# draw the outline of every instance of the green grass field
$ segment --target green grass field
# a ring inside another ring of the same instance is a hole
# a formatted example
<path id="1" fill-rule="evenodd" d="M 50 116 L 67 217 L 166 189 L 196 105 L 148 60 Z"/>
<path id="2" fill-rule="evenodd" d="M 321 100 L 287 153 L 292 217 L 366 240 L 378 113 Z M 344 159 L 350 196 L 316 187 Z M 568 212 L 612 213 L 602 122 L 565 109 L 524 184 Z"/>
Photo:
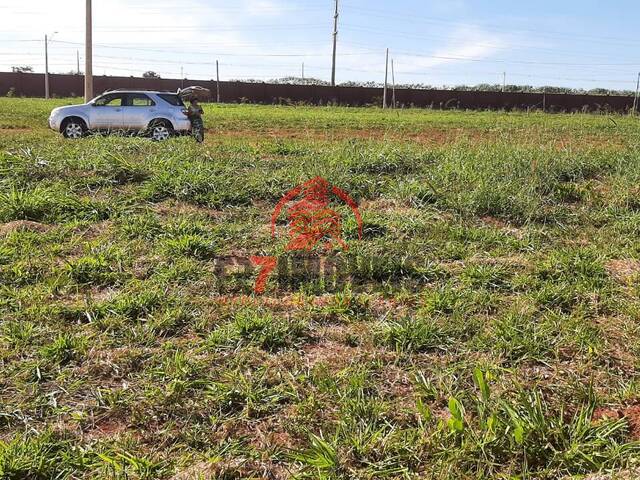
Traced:
<path id="1" fill-rule="evenodd" d="M 97 137 L 68 142 L 45 126 L 51 107 L 74 102 L 0 98 L 0 479 L 183 479 L 308 478 L 331 479 L 550 479 L 634 470 L 640 464 L 640 122 L 631 117 L 482 112 L 206 105 L 207 143 L 180 137 L 159 145 L 143 138 Z M 255 275 L 239 270 L 224 276 L 216 274 L 215 258 L 281 254 L 287 239 L 271 240 L 269 225 L 272 210 L 287 190 L 319 175 L 356 198 L 364 219 L 364 239 L 358 242 L 356 224 L 342 206 L 349 251 L 334 254 L 371 262 L 372 268 L 344 271 L 351 283 L 338 289 L 307 274 L 282 282 L 270 281 L 263 296 L 253 294 Z"/>

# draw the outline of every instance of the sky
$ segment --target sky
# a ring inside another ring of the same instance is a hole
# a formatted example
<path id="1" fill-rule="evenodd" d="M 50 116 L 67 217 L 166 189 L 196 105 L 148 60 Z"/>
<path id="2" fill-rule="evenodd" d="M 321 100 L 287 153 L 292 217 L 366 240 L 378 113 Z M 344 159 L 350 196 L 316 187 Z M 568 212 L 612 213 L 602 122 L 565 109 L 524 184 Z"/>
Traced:
<path id="1" fill-rule="evenodd" d="M 640 64 L 640 38 L 637 34 L 640 3 L 636 0 L 538 0 L 534 2 L 490 0 L 339 0 L 337 82 L 356 81 L 384 82 L 386 47 L 393 61 L 395 82 L 399 84 L 421 83 L 436 86 L 473 85 L 483 83 L 529 85 L 550 85 L 589 89 L 598 88 L 635 90 Z M 221 80 L 250 79 L 264 80 L 301 75 L 304 63 L 304 76 L 330 80 L 334 0 L 93 0 L 94 75 L 138 76 L 151 69 L 165 78 L 215 79 L 215 63 L 218 59 Z M 4 26 L 0 32 L 0 71 L 10 71 L 13 65 L 30 65 L 37 72 L 44 72 L 44 35 L 49 35 L 49 71 L 59 73 L 75 71 L 78 51 L 81 71 L 84 64 L 84 0 L 57 2 L 49 0 L 0 0 L 0 15 Z"/>

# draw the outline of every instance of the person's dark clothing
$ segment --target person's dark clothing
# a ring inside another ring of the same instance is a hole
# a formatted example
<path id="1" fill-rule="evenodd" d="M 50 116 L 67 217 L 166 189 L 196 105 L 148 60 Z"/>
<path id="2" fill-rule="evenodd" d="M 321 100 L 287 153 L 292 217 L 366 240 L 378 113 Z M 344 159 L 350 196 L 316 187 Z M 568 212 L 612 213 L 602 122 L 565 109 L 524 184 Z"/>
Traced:
<path id="1" fill-rule="evenodd" d="M 192 126 L 192 133 L 194 137 L 198 143 L 202 143 L 204 140 L 204 125 L 203 121 L 202 116 L 204 112 L 200 105 L 195 105 L 192 103 L 189 107 L 187 111 L 187 115 L 191 122 Z"/>

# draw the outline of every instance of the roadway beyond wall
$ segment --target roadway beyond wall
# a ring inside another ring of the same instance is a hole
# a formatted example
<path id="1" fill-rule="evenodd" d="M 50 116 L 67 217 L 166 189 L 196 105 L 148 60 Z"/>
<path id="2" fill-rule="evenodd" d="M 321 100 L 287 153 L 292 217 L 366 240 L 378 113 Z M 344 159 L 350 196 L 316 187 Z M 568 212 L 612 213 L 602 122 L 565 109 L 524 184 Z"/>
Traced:
<path id="1" fill-rule="evenodd" d="M 590 112 L 599 111 L 624 113 L 630 111 L 633 105 L 633 96 L 620 96 L 494 92 L 440 90 L 396 89 L 396 101 L 400 106 L 445 109 L 471 109 L 478 110 L 493 109 L 518 110 L 537 109 L 555 112 Z M 309 85 L 284 85 L 260 83 L 220 82 L 220 101 L 226 103 L 295 104 L 361 106 L 382 104 L 382 88 L 313 86 Z M 109 89 L 132 88 L 175 91 L 182 86 L 200 85 L 211 90 L 215 99 L 216 81 L 199 81 L 171 79 L 151 79 L 135 77 L 94 76 L 94 90 L 97 94 Z M 6 96 L 10 91 L 14 96 L 44 97 L 44 74 L 0 72 L 0 96 Z M 58 97 L 83 96 L 83 75 L 50 74 L 51 95 Z"/>

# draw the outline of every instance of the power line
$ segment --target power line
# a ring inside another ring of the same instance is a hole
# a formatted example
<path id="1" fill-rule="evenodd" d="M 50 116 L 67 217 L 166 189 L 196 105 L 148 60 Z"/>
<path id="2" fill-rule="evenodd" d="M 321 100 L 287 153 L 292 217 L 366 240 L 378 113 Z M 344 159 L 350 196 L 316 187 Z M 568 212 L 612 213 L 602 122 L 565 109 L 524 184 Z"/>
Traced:
<path id="1" fill-rule="evenodd" d="M 369 16 L 376 16 L 387 19 L 391 18 L 400 19 L 407 21 L 421 22 L 449 25 L 454 25 L 465 28 L 473 28 L 497 31 L 504 34 L 509 32 L 504 24 L 483 24 L 464 22 L 459 22 L 443 19 L 418 15 L 404 15 L 386 10 L 367 7 L 365 8 L 354 6 L 348 1 L 345 0 L 345 8 L 358 11 L 365 13 Z M 598 42 L 608 42 L 621 43 L 632 45 L 639 45 L 640 42 L 625 38 L 605 36 L 597 36 L 555 31 L 547 31 L 539 29 L 518 28 L 510 30 L 512 32 L 519 32 L 534 33 L 539 36 L 559 37 L 575 39 L 589 39 Z"/>
<path id="2" fill-rule="evenodd" d="M 398 53 L 409 56 L 443 60 L 458 61 L 480 62 L 487 63 L 498 63 L 502 64 L 509 63 L 528 65 L 540 65 L 563 66 L 625 66 L 636 67 L 640 65 L 640 62 L 628 63 L 578 63 L 556 62 L 531 61 L 523 60 L 499 59 L 492 59 L 462 56 L 442 55 L 432 55 L 423 53 L 404 51 L 398 51 Z M 361 44 L 353 44 L 356 45 L 363 45 Z"/>
<path id="3" fill-rule="evenodd" d="M 306 31 L 309 29 L 322 29 L 327 27 L 325 25 L 313 24 L 278 24 L 276 25 L 249 25 L 243 26 L 239 25 L 235 26 L 198 27 L 196 26 L 185 27 L 177 26 L 155 27 L 136 26 L 105 28 L 96 28 L 95 31 L 102 33 L 176 33 L 183 32 L 187 33 L 194 32 L 236 32 L 265 30 L 269 31 L 274 30 L 284 30 L 301 29 Z M 23 30 L 4 30 L 4 33 L 21 33 Z M 79 29 L 65 28 L 65 32 L 79 32 Z"/>
<path id="4" fill-rule="evenodd" d="M 424 53 L 405 51 L 398 51 L 399 54 L 416 57 L 454 61 L 475 62 L 509 64 L 561 66 L 601 67 L 610 66 L 624 66 L 635 67 L 640 66 L 640 62 L 626 63 L 580 63 L 533 61 L 504 59 L 492 59 L 462 56 L 440 55 L 432 55 Z M 320 57 L 329 55 L 330 54 L 308 53 L 289 54 L 287 53 L 217 53 L 207 52 L 206 55 L 224 56 L 231 57 Z M 138 51 L 162 53 L 175 53 L 173 54 L 186 53 L 195 54 L 197 52 L 183 52 L 176 50 L 135 48 L 104 44 L 94 44 L 94 46 L 113 49 L 120 49 L 132 51 Z M 346 53 L 341 55 L 350 56 L 378 55 L 380 53 L 370 48 L 368 52 Z M 80 43 L 67 41 L 55 40 L 50 43 L 56 43 L 72 45 L 81 45 Z M 363 45 L 353 43 L 353 45 Z M 204 52 L 196 54 L 204 54 Z"/>
<path id="5" fill-rule="evenodd" d="M 271 53 L 267 54 L 263 53 L 230 53 L 200 52 L 187 51 L 181 50 L 157 49 L 135 48 L 122 46 L 103 44 L 93 44 L 97 47 L 113 49 L 120 49 L 130 51 L 152 52 L 159 53 L 185 54 L 190 55 L 238 56 L 255 57 L 299 57 L 322 56 L 326 56 L 329 54 L 305 53 L 298 54 L 282 53 Z M 54 42 L 69 45 L 81 45 L 79 42 L 57 41 Z"/>
<path id="6" fill-rule="evenodd" d="M 192 61 L 178 61 L 147 58 L 101 55 L 96 55 L 96 58 L 118 60 L 121 65 L 123 61 L 128 61 L 137 62 L 134 64 L 144 64 L 148 65 L 161 64 L 190 65 L 214 65 L 214 62 Z M 462 61 L 473 61 L 491 63 L 501 63 L 510 61 L 500 61 L 484 59 L 478 59 L 467 57 L 448 57 L 428 55 L 414 52 L 400 52 L 407 56 L 411 56 L 431 58 L 443 58 Z M 239 54 L 226 54 L 227 58 L 240 57 L 244 58 L 253 57 L 260 57 L 264 54 L 249 55 Z M 276 66 L 290 68 L 296 66 L 293 64 L 269 64 L 268 66 L 272 67 Z M 28 56 L 39 56 L 39 54 L 31 53 L 14 54 L 22 58 Z M 559 65 L 554 62 L 526 62 L 527 65 L 534 63 L 550 64 L 554 66 Z M 326 54 L 303 54 L 306 56 L 322 57 Z M 373 53 L 354 53 L 353 55 L 358 56 L 364 54 L 370 55 Z M 598 66 L 601 64 L 579 64 L 586 66 Z M 225 62 L 225 65 L 242 65 L 233 63 L 229 64 Z M 368 71 L 362 70 L 350 69 L 350 71 Z M 257 64 L 252 64 L 249 66 L 264 66 Z M 398 72 L 401 73 L 414 73 L 412 72 Z M 324 69 L 324 67 L 314 67 L 317 68 Z M 375 52 L 376 56 L 380 52 Z M 434 67 L 429 67 L 431 71 Z M 307 64 L 311 67 L 314 66 Z"/>
<path id="7" fill-rule="evenodd" d="M 589 63 L 553 62 L 512 60 L 506 59 L 490 60 L 482 58 L 455 56 L 429 55 L 425 53 L 407 52 L 399 52 L 406 55 L 432 58 L 437 59 L 468 61 L 483 61 L 495 63 L 520 63 L 530 65 L 576 66 L 586 67 L 591 66 L 595 67 L 612 66 L 638 66 L 640 63 L 597 63 L 593 62 Z M 110 44 L 95 44 L 96 47 L 112 49 L 120 49 L 145 52 L 166 53 L 180 53 L 192 55 L 211 55 L 211 52 L 179 51 L 181 50 L 149 48 L 140 48 Z M 294 54 L 290 53 L 259 54 L 255 53 L 218 53 L 214 55 L 225 56 L 271 57 L 304 57 L 323 56 L 328 54 L 308 53 L 298 53 Z M 341 55 L 348 56 L 374 55 L 380 52 L 369 48 L 367 52 L 349 53 L 345 53 Z M 71 49 L 80 44 L 76 42 L 71 42 L 58 40 L 54 43 L 69 45 Z M 361 45 L 363 44 L 352 43 L 352 45 Z"/>
<path id="8" fill-rule="evenodd" d="M 493 50 L 507 51 L 511 52 L 515 50 L 535 50 L 536 53 L 541 52 L 545 52 L 557 55 L 570 56 L 580 58 L 592 58 L 597 59 L 610 58 L 610 55 L 599 55 L 587 54 L 580 52 L 569 52 L 551 48 L 546 48 L 533 45 L 524 45 L 515 43 L 509 40 L 507 47 L 504 43 L 494 43 L 466 38 L 460 38 L 458 39 L 447 39 L 447 44 L 453 46 L 457 45 L 466 46 L 470 44 L 489 48 Z M 442 36 L 435 35 L 415 34 L 392 32 L 388 30 L 376 29 L 364 26 L 345 24 L 345 31 L 373 33 L 386 37 L 390 36 L 395 37 L 417 40 L 443 40 Z M 381 49 L 386 48 L 382 45 L 377 46 Z M 373 47 L 374 45 L 368 44 Z"/>
<path id="9" fill-rule="evenodd" d="M 627 79 L 612 79 L 608 77 L 605 79 L 600 79 L 585 77 L 546 76 L 532 74 L 510 73 L 510 76 L 518 77 L 548 79 L 575 81 L 583 81 L 595 83 L 601 83 L 605 80 L 618 83 L 624 83 L 635 84 L 635 81 Z M 297 69 L 300 65 L 294 64 L 227 63 L 220 63 L 221 66 L 237 68 L 270 68 Z M 434 76 L 434 74 L 440 76 L 464 76 L 459 73 L 447 72 L 418 72 L 410 70 L 404 70 L 396 68 L 397 73 L 407 76 Z M 141 68 L 136 69 L 122 68 L 117 67 L 114 65 L 139 65 L 139 63 L 133 63 L 129 64 L 120 62 L 116 63 L 102 63 L 99 68 L 103 68 L 120 69 L 126 71 L 134 71 L 138 72 L 142 70 Z M 376 75 L 382 74 L 384 70 L 361 69 L 345 67 L 342 69 L 349 72 L 364 73 L 370 73 Z M 477 75 L 496 76 L 503 75 L 503 72 L 493 71 L 488 71 L 480 72 L 477 71 L 469 73 Z M 305 68 L 315 70 L 329 71 L 329 67 L 305 64 Z M 178 74 L 178 72 L 165 72 L 157 71 L 157 73 L 163 73 Z M 215 62 L 211 62 L 204 65 L 215 65 Z M 60 65 L 72 65 L 70 63 Z"/>

